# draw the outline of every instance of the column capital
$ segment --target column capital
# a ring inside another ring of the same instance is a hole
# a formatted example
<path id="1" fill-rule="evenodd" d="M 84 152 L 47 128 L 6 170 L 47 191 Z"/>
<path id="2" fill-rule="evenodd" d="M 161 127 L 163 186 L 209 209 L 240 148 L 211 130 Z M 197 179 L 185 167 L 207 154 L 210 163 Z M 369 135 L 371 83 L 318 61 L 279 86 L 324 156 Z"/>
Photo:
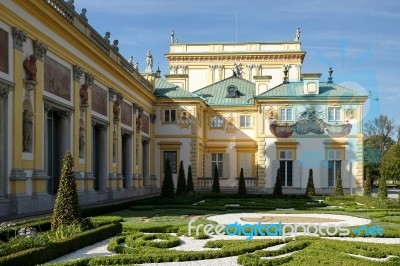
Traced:
<path id="1" fill-rule="evenodd" d="M 14 85 L 14 84 L 7 81 L 2 81 L 4 80 L 0 79 L 0 98 L 4 98 L 4 99 L 8 97 L 9 92 L 13 89 Z"/>
<path id="2" fill-rule="evenodd" d="M 73 73 L 74 81 L 75 81 L 79 82 L 82 76 L 84 71 L 83 70 L 80 66 L 76 65 L 73 65 Z"/>
<path id="3" fill-rule="evenodd" d="M 94 83 L 94 79 L 95 79 L 93 75 L 87 72 L 85 72 L 85 82 L 89 87 L 93 85 Z"/>
<path id="4" fill-rule="evenodd" d="M 49 104 L 45 102 L 44 105 L 44 109 L 45 113 L 48 113 L 52 108 L 53 107 Z"/>
<path id="5" fill-rule="evenodd" d="M 13 27 L 12 29 L 13 43 L 13 47 L 18 50 L 22 52 L 23 52 L 23 46 L 27 39 L 27 33 L 19 28 Z"/>
<path id="6" fill-rule="evenodd" d="M 33 40 L 33 48 L 34 54 L 38 60 L 43 61 L 48 49 L 48 46 L 46 44 L 42 43 L 37 40 Z"/>

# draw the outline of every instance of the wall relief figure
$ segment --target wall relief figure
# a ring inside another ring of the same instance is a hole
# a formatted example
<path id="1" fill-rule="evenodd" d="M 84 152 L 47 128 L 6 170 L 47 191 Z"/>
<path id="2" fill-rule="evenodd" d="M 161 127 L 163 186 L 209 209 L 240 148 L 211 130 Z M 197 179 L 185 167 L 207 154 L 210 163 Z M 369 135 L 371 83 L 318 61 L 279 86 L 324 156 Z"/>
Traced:
<path id="1" fill-rule="evenodd" d="M 119 117 L 121 109 L 120 110 L 121 100 L 117 98 L 114 102 L 113 109 L 114 121 L 119 121 L 120 119 Z"/>
<path id="2" fill-rule="evenodd" d="M 137 117 L 136 120 L 136 126 L 137 130 L 140 130 L 141 129 L 142 121 L 142 114 L 143 113 L 139 112 Z"/>
<path id="3" fill-rule="evenodd" d="M 83 159 L 84 158 L 85 138 L 85 128 L 81 126 L 79 129 L 79 158 Z"/>
<path id="4" fill-rule="evenodd" d="M 27 80 L 36 81 L 36 72 L 37 74 L 36 60 L 37 60 L 35 56 L 34 55 L 30 55 L 29 59 L 24 60 L 23 64 L 25 71 L 26 69 L 27 76 Z"/>
<path id="5" fill-rule="evenodd" d="M 33 149 L 32 150 L 33 138 L 33 122 L 32 117 L 29 113 L 28 111 L 24 111 L 23 116 L 23 152 L 31 153 Z"/>
<path id="6" fill-rule="evenodd" d="M 88 106 L 88 86 L 87 84 L 83 84 L 80 89 L 81 106 Z"/>
<path id="7" fill-rule="evenodd" d="M 188 111 L 186 110 L 181 110 L 179 114 L 179 118 L 178 123 L 181 127 L 182 128 L 189 128 L 189 127 L 192 122 L 191 118 L 190 120 L 190 115 Z"/>

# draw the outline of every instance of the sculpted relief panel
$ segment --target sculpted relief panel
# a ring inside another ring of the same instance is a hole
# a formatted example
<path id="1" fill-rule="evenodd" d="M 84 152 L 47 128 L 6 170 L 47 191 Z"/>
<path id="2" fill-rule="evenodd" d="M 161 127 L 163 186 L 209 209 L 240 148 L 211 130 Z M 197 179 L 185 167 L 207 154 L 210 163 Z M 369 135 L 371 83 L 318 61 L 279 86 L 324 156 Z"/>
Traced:
<path id="1" fill-rule="evenodd" d="M 69 101 L 71 100 L 71 70 L 54 60 L 47 56 L 44 56 L 44 90 L 50 93 Z"/>
<path id="2" fill-rule="evenodd" d="M 92 110 L 96 112 L 105 116 L 107 116 L 107 94 L 109 93 L 98 86 L 99 85 L 93 84 L 92 89 Z"/>
<path id="3" fill-rule="evenodd" d="M 9 51 L 8 42 L 8 32 L 0 28 L 0 71 L 4 73 L 9 73 L 9 66 L 8 49 Z"/>

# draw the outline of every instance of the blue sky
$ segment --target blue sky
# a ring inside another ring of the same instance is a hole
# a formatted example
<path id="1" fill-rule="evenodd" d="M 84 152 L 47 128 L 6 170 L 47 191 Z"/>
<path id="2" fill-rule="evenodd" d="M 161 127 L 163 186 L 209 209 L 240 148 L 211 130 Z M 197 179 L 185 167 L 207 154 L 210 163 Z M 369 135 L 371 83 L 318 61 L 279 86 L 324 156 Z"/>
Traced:
<path id="1" fill-rule="evenodd" d="M 127 57 L 132 55 L 139 64 L 139 70 L 144 71 L 146 51 L 151 49 L 156 69 L 158 62 L 163 75 L 167 73 L 167 61 L 163 55 L 169 51 L 170 33 L 173 29 L 180 43 L 191 42 L 236 42 L 236 14 L 237 16 L 237 42 L 245 42 L 292 41 L 297 27 L 301 27 L 302 50 L 307 52 L 303 65 L 302 72 L 323 72 L 322 80 L 326 80 L 328 68 L 333 67 L 334 82 L 367 93 L 371 92 L 372 97 L 380 100 L 367 100 L 364 109 L 365 121 L 384 113 L 394 119 L 396 124 L 400 126 L 400 88 L 398 79 L 400 58 L 400 1 L 392 0 L 379 1 L 373 0 L 338 0 L 334 1 L 310 0 L 305 1 L 293 0 L 280 1 L 276 0 L 231 1 L 223 0 L 205 0 L 199 1 L 177 0 L 139 0 L 75 0 L 75 7 L 78 14 L 83 7 L 88 9 L 87 15 L 90 25 L 103 35 L 107 31 L 111 31 L 111 40 L 118 39 L 121 54 Z"/>

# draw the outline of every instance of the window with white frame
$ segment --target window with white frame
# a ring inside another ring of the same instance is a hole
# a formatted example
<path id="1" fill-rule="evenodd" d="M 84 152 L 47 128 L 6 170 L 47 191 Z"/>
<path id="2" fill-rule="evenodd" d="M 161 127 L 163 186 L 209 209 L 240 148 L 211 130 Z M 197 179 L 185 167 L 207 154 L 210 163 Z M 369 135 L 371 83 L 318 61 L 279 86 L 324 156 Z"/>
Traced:
<path id="1" fill-rule="evenodd" d="M 211 127 L 214 128 L 222 128 L 223 126 L 223 119 L 222 117 L 218 115 L 215 115 L 211 117 Z"/>
<path id="2" fill-rule="evenodd" d="M 176 110 L 174 109 L 168 109 L 164 110 L 164 122 L 176 122 Z"/>
<path id="3" fill-rule="evenodd" d="M 338 178 L 338 175 L 341 170 L 342 158 L 343 160 L 342 150 L 328 150 L 328 186 L 330 187 L 334 187 L 336 183 L 336 179 Z"/>
<path id="4" fill-rule="evenodd" d="M 341 108 L 339 107 L 329 107 L 328 110 L 328 121 L 341 121 Z"/>
<path id="5" fill-rule="evenodd" d="M 293 121 L 293 108 L 280 108 L 280 120 L 283 121 Z"/>
<path id="6" fill-rule="evenodd" d="M 241 115 L 240 118 L 240 127 L 243 128 L 251 128 L 252 126 L 252 119 L 251 115 Z"/>
<path id="7" fill-rule="evenodd" d="M 211 154 L 211 165 L 212 175 L 214 176 L 215 167 L 217 167 L 218 171 L 218 176 L 221 177 L 223 176 L 223 154 L 221 153 L 213 153 L 215 154 Z"/>
<path id="8" fill-rule="evenodd" d="M 292 186 L 293 182 L 293 151 L 289 150 L 282 150 L 280 151 L 279 152 L 280 170 L 280 174 L 281 182 L 282 186 L 288 187 Z"/>

